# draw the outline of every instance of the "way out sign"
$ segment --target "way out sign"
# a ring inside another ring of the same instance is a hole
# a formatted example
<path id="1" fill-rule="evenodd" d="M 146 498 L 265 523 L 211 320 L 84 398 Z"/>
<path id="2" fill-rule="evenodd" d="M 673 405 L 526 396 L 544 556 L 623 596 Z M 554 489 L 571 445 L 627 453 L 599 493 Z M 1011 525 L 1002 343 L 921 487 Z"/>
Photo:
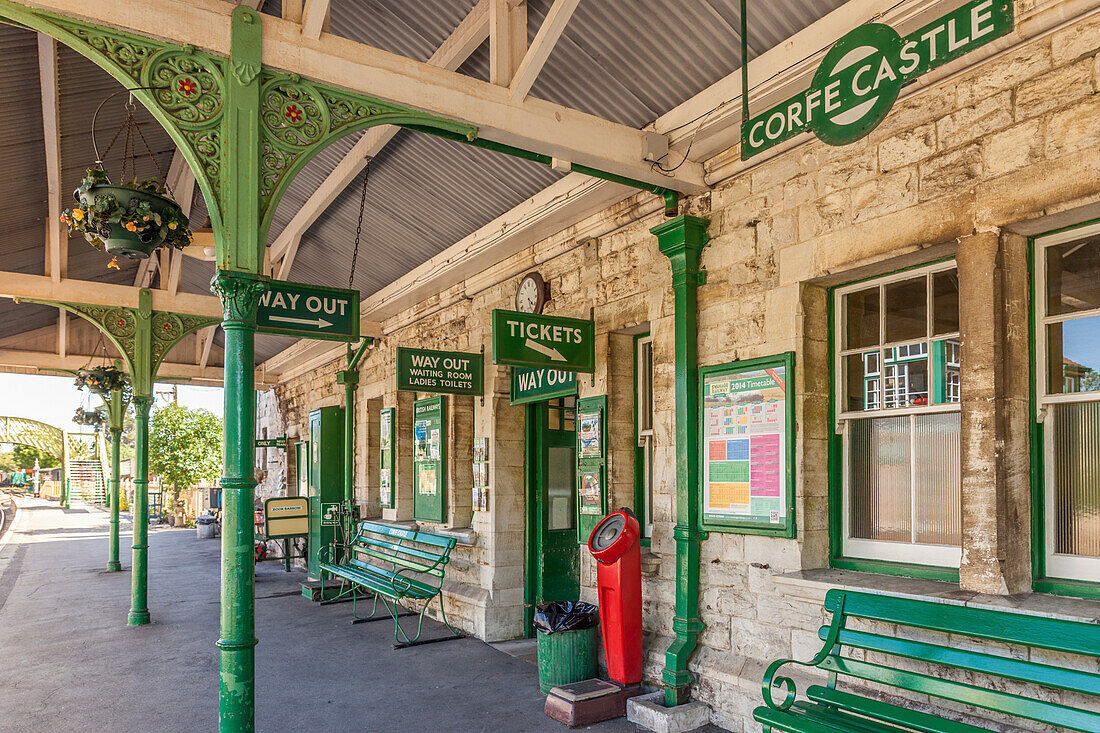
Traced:
<path id="1" fill-rule="evenodd" d="M 751 118 L 742 125 L 741 159 L 745 160 L 805 131 L 813 131 L 820 140 L 832 145 L 845 145 L 864 137 L 880 124 L 890 111 L 902 87 L 928 72 L 1009 33 L 1013 27 L 1013 0 L 972 0 L 904 37 L 885 24 L 871 23 L 860 26 L 841 37 L 826 54 L 815 73 L 809 89 Z"/>
<path id="2" fill-rule="evenodd" d="M 493 363 L 517 366 L 544 367 L 565 371 L 590 372 L 595 371 L 594 322 L 589 320 L 531 314 L 505 310 L 493 310 Z"/>
<path id="3" fill-rule="evenodd" d="M 513 367 L 511 371 L 511 404 L 517 405 L 577 394 L 577 376 L 575 372 L 550 369 L 543 369 L 519 367 Z"/>
<path id="4" fill-rule="evenodd" d="M 360 331 L 359 304 L 359 291 L 323 287 L 291 282 L 274 280 L 268 282 L 267 290 L 261 295 L 257 316 L 257 324 L 259 332 L 283 334 L 306 338 L 348 341 L 358 340 Z"/>
<path id="5" fill-rule="evenodd" d="M 482 395 L 484 390 L 484 358 L 482 354 L 397 347 L 397 386 L 399 390 L 470 395 Z"/>

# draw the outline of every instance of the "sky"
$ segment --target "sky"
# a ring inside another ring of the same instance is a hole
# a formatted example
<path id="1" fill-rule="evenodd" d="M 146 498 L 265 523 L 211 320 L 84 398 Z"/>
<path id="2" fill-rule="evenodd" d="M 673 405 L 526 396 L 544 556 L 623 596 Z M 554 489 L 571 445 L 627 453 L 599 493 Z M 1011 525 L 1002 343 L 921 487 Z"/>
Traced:
<path id="1" fill-rule="evenodd" d="M 77 389 L 74 385 L 74 378 L 34 375 L 0 373 L 0 415 L 30 418 L 68 430 L 75 431 L 79 429 L 71 420 L 76 408 L 95 409 L 103 403 L 99 397 Z M 178 390 L 178 402 L 183 406 L 194 409 L 203 408 L 221 417 L 223 413 L 223 392 L 221 387 L 198 387 L 179 385 Z M 172 385 L 156 384 L 153 391 L 158 405 L 172 400 Z"/>

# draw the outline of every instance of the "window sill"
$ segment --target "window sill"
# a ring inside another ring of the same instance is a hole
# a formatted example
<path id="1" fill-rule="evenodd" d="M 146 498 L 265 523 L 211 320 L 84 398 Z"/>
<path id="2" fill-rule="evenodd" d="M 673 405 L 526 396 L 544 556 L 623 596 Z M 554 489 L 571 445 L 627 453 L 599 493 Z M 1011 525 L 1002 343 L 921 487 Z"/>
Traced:
<path id="1" fill-rule="evenodd" d="M 772 579 L 785 596 L 816 603 L 823 603 L 826 592 L 833 588 L 943 602 L 964 606 L 1021 612 L 1036 616 L 1100 624 L 1100 604 L 1093 600 L 1032 593 L 1010 596 L 985 595 L 963 590 L 955 583 L 834 569 L 819 569 L 775 575 Z"/>
<path id="2" fill-rule="evenodd" d="M 458 545 L 471 546 L 476 545 L 478 536 L 476 531 L 471 528 L 453 528 L 421 523 L 417 525 L 418 531 L 422 532 L 455 539 Z"/>

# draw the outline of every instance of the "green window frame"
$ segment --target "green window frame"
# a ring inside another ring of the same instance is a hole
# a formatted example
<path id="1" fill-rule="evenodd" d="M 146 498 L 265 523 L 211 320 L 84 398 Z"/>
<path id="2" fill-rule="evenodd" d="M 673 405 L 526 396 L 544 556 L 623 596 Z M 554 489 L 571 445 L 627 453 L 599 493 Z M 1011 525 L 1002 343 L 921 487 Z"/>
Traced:
<path id="1" fill-rule="evenodd" d="M 739 361 L 701 368 L 699 374 L 700 493 L 699 500 L 700 527 L 710 531 L 795 538 L 796 534 L 795 499 L 795 355 L 793 351 L 773 356 Z M 708 511 L 708 492 L 719 490 L 731 496 L 748 496 L 748 513 L 719 512 L 714 506 Z M 741 404 L 731 397 L 739 391 L 751 395 L 752 381 L 772 384 L 758 391 L 780 389 L 784 403 L 769 411 L 770 399 Z M 758 493 L 773 490 L 768 485 L 771 473 L 776 473 L 776 498 Z M 728 479 L 708 483 L 710 471 L 720 471 L 728 475 Z M 724 399 L 711 390 L 721 383 L 729 386 Z M 775 433 L 767 429 L 767 423 L 781 421 L 781 429 Z M 769 515 L 751 513 L 765 503 Z M 708 409 L 708 397 L 715 406 Z"/>
<path id="2" fill-rule="evenodd" d="M 1030 240 L 1031 304 L 1030 334 L 1032 347 L 1031 376 L 1032 541 L 1033 588 L 1037 591 L 1096 598 L 1100 598 L 1100 556 L 1058 553 L 1059 521 L 1067 521 L 1067 514 L 1057 508 L 1056 497 L 1058 476 L 1072 470 L 1097 470 L 1093 461 L 1060 460 L 1058 425 L 1068 426 L 1068 416 L 1083 409 L 1093 413 L 1092 406 L 1100 404 L 1100 390 L 1088 391 L 1076 390 L 1087 372 L 1095 371 L 1075 362 L 1071 365 L 1078 374 L 1072 377 L 1066 373 L 1066 355 L 1062 349 L 1062 390 L 1054 389 L 1049 361 L 1052 328 L 1062 340 L 1066 325 L 1100 317 L 1100 308 L 1083 308 L 1062 313 L 1050 313 L 1048 252 L 1056 246 L 1083 244 L 1088 240 L 1100 237 L 1100 219 L 1036 235 Z M 1088 425 L 1078 421 L 1077 428 L 1090 429 Z M 1093 490 L 1093 499 L 1100 498 L 1100 491 Z M 1085 441 L 1095 447 L 1095 441 Z"/>
<path id="3" fill-rule="evenodd" d="M 413 516 L 415 520 L 442 524 L 446 522 L 447 508 L 447 467 L 449 444 L 447 425 L 447 401 L 444 395 L 414 401 L 413 440 L 414 462 L 414 487 Z M 437 453 L 433 450 L 433 446 L 437 448 Z M 434 481 L 434 485 L 425 482 Z"/>
<path id="4" fill-rule="evenodd" d="M 958 330 L 944 330 L 935 324 L 934 276 L 956 270 L 954 258 L 948 258 L 842 284 L 828 290 L 828 351 L 830 355 L 829 466 L 830 564 L 835 568 L 958 582 L 958 568 L 961 558 L 961 461 L 958 467 L 959 545 L 943 544 L 899 540 L 863 539 L 851 536 L 852 476 L 848 445 L 858 437 L 852 433 L 857 422 L 897 422 L 898 436 L 908 431 L 908 455 L 915 455 L 916 432 L 927 428 L 924 423 L 945 414 L 961 414 L 960 373 L 961 342 Z M 886 287 L 908 283 L 923 277 L 925 281 L 925 316 L 928 322 L 923 336 L 913 335 L 891 340 L 886 333 Z M 848 344 L 848 316 L 845 296 L 878 289 L 871 341 Z M 855 364 L 863 364 L 863 407 L 850 405 L 853 384 L 847 372 Z M 909 388 L 911 374 L 903 370 L 908 364 L 926 361 L 928 373 L 922 386 L 911 392 Z M 910 531 L 915 533 L 917 510 L 916 493 L 911 491 Z M 910 458 L 910 486 L 921 485 L 912 468 L 920 463 Z"/>

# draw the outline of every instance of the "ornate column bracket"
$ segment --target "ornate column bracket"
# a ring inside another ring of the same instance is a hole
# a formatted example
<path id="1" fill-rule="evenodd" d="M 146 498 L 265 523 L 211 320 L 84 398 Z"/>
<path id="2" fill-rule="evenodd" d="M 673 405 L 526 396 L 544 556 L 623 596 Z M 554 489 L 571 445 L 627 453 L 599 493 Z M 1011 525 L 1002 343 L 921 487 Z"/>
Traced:
<path id="1" fill-rule="evenodd" d="M 218 271 L 211 280 L 210 290 L 221 299 L 223 310 L 223 322 L 238 322 L 250 325 L 254 331 L 260 297 L 267 288 L 267 280 L 263 276 L 251 273 L 230 271 Z"/>

